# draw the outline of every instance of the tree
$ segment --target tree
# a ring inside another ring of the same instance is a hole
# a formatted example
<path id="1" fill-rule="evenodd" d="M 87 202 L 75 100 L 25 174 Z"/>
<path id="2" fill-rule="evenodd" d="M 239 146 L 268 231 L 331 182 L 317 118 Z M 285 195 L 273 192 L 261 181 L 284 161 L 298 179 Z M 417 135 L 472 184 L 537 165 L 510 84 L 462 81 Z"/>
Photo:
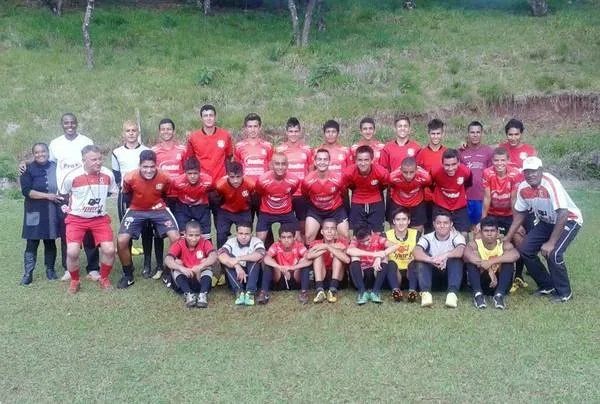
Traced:
<path id="1" fill-rule="evenodd" d="M 289 8 L 292 21 L 292 26 L 295 45 L 301 47 L 307 46 L 309 41 L 309 37 L 316 0 L 308 0 L 305 11 L 303 27 L 302 31 L 300 31 L 300 24 L 298 14 L 298 8 L 295 0 L 288 0 L 288 8 Z"/>
<path id="2" fill-rule="evenodd" d="M 528 0 L 528 3 L 530 7 L 532 14 L 537 17 L 547 15 L 548 11 L 548 8 L 546 0 Z"/>
<path id="3" fill-rule="evenodd" d="M 94 67 L 94 60 L 93 53 L 89 31 L 89 27 L 91 20 L 94 7 L 94 0 L 87 0 L 87 5 L 83 23 L 82 27 L 84 43 L 86 52 L 87 65 L 87 69 L 90 70 Z"/>

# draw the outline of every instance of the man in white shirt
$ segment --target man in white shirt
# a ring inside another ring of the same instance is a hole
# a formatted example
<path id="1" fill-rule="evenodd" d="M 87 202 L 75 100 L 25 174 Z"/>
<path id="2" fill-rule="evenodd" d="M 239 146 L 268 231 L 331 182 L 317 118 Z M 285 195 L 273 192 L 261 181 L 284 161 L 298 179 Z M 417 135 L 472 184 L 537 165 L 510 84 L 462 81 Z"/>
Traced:
<path id="1" fill-rule="evenodd" d="M 525 179 L 518 187 L 516 201 L 514 207 L 514 220 L 504 240 L 510 240 L 524 220 L 530 208 L 534 213 L 538 222 L 528 234 L 519 249 L 528 271 L 539 287 L 535 294 L 541 296 L 552 295 L 551 303 L 557 303 L 566 302 L 571 299 L 572 294 L 566 266 L 564 260 L 564 254 L 569 245 L 575 238 L 583 222 L 582 214 L 557 178 L 543 171 L 542 161 L 537 157 L 532 156 L 525 159 L 523 163 L 523 172 Z M 541 262 L 538 252 L 546 258 L 547 268 Z"/>

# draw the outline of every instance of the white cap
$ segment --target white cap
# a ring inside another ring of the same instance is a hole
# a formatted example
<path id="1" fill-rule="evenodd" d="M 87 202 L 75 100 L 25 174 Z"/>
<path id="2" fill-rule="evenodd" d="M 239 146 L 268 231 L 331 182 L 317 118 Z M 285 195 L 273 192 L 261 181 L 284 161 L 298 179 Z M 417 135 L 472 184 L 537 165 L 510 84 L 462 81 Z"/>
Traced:
<path id="1" fill-rule="evenodd" d="M 523 162 L 523 170 L 536 170 L 542 168 L 542 162 L 540 158 L 533 156 L 531 156 L 526 158 Z"/>

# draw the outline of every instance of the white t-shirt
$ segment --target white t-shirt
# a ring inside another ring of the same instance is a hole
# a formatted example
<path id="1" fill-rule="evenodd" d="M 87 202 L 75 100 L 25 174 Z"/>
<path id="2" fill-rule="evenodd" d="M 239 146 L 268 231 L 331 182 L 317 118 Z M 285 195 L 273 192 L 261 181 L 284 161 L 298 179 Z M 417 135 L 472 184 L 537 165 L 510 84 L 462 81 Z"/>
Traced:
<path id="1" fill-rule="evenodd" d="M 517 196 L 514 208 L 521 213 L 532 209 L 538 219 L 549 224 L 556 224 L 557 215 L 556 209 L 568 209 L 568 219 L 576 221 L 581 226 L 583 222 L 582 213 L 572 200 L 558 179 L 549 173 L 543 173 L 542 181 L 538 187 L 532 188 L 525 180 L 520 184 L 517 191 Z"/>
<path id="2" fill-rule="evenodd" d="M 88 145 L 92 145 L 93 141 L 84 135 L 79 134 L 72 140 L 67 139 L 65 135 L 63 135 L 51 141 L 49 145 L 49 160 L 56 162 L 57 166 L 56 171 L 57 182 L 59 189 L 62 184 L 66 174 L 74 169 L 82 166 L 82 156 L 81 152 L 84 147 Z"/>
<path id="3" fill-rule="evenodd" d="M 123 145 L 113 150 L 112 155 L 112 170 L 117 171 L 121 173 L 121 184 L 122 186 L 123 179 L 127 174 L 135 169 L 139 166 L 139 157 L 142 151 L 150 149 L 140 143 L 136 148 L 131 149 Z"/>
<path id="4" fill-rule="evenodd" d="M 250 238 L 250 242 L 246 245 L 242 245 L 238 242 L 237 237 L 233 236 L 234 237 L 230 237 L 220 250 L 220 253 L 226 252 L 232 257 L 239 257 L 245 255 L 251 254 L 259 250 L 263 250 L 263 252 L 266 250 L 264 244 L 260 239 L 254 236 Z M 245 266 L 247 262 L 239 262 L 240 266 Z"/>
<path id="5" fill-rule="evenodd" d="M 440 240 L 435 236 L 435 231 L 427 234 L 422 235 L 417 243 L 417 245 L 422 247 L 426 254 L 433 257 L 446 253 L 454 249 L 460 245 L 467 245 L 464 236 L 459 232 L 454 229 L 452 229 L 447 240 Z"/>
<path id="6" fill-rule="evenodd" d="M 95 174 L 87 174 L 82 166 L 67 173 L 61 186 L 59 193 L 63 195 L 71 194 L 66 213 L 84 218 L 91 218 L 107 215 L 106 201 L 109 193 L 117 193 L 118 189 L 113 174 L 109 169 L 102 167 L 99 173 Z"/>

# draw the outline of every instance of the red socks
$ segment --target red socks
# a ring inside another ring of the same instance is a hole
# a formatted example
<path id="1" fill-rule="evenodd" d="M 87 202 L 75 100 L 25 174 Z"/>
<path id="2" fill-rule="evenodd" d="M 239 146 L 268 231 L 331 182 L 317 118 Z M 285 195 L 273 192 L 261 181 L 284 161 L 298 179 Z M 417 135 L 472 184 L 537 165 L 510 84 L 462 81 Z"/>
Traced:
<path id="1" fill-rule="evenodd" d="M 100 278 L 108 278 L 109 275 L 112 270 L 112 265 L 108 264 L 101 263 L 100 268 Z"/>
<path id="2" fill-rule="evenodd" d="M 77 267 L 72 270 L 69 271 L 70 275 L 72 280 L 76 281 L 80 281 L 80 269 L 81 268 Z"/>

